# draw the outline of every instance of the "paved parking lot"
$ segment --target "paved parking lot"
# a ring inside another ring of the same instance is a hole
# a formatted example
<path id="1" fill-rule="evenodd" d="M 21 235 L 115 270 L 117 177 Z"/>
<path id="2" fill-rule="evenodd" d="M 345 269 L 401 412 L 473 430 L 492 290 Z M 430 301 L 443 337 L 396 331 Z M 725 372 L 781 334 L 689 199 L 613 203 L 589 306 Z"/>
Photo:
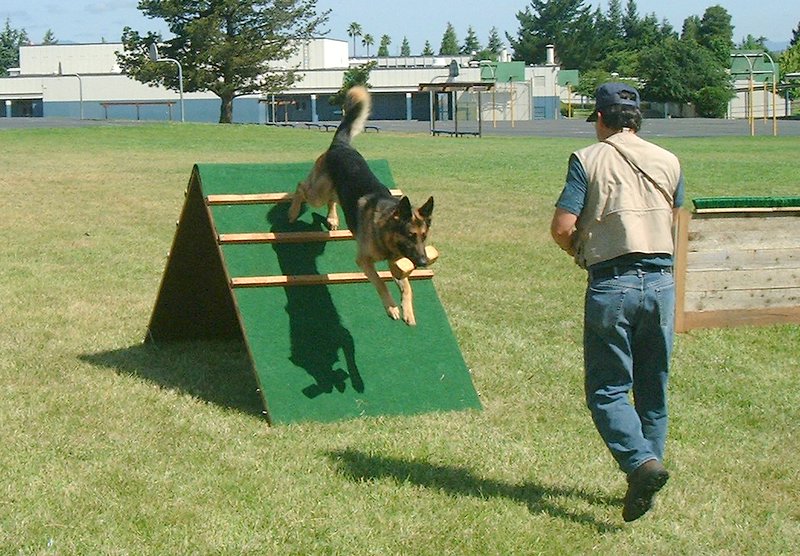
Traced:
<path id="1" fill-rule="evenodd" d="M 702 119 L 645 119 L 640 134 L 644 137 L 703 137 L 726 136 L 748 136 L 750 132 L 747 120 Z M 581 120 L 559 119 L 561 120 L 540 120 L 515 122 L 512 127 L 511 122 L 497 122 L 496 126 L 490 121 L 483 123 L 482 132 L 485 136 L 530 136 L 553 137 L 594 137 L 594 125 Z M 0 129 L 47 128 L 98 126 L 125 126 L 148 125 L 157 122 L 126 120 L 84 120 L 65 118 L 0 118 Z M 415 133 L 427 133 L 431 125 L 425 121 L 383 120 L 369 122 L 384 131 Z M 800 120 L 778 120 L 778 136 L 800 136 Z M 773 127 L 772 120 L 764 121 L 762 117 L 756 121 L 756 136 L 771 136 Z M 459 122 L 459 131 L 477 131 L 477 122 Z M 440 126 L 444 129 L 453 129 L 453 122 L 445 122 Z M 458 140 L 470 140 L 469 136 Z M 305 127 L 299 122 L 296 127 Z M 323 122 L 333 124 L 337 122 Z"/>
<path id="2" fill-rule="evenodd" d="M 690 119 L 644 119 L 641 133 L 642 137 L 702 137 L 725 136 L 749 136 L 749 123 L 745 120 L 707 119 L 694 118 Z M 560 119 L 562 120 L 539 120 L 515 122 L 513 126 L 508 122 L 498 122 L 496 128 L 491 121 L 483 122 L 482 133 L 486 136 L 532 136 L 555 137 L 584 137 L 595 138 L 594 125 L 581 120 Z M 372 123 L 378 125 L 382 130 L 406 132 L 427 132 L 430 128 L 429 122 L 381 121 Z M 787 136 L 800 136 L 800 120 L 778 120 L 778 135 Z M 756 122 L 756 136 L 772 135 L 772 120 L 765 122 L 761 119 Z M 459 122 L 459 130 L 472 131 L 477 130 L 477 122 Z M 453 122 L 445 122 L 441 125 L 445 129 L 453 129 Z"/>

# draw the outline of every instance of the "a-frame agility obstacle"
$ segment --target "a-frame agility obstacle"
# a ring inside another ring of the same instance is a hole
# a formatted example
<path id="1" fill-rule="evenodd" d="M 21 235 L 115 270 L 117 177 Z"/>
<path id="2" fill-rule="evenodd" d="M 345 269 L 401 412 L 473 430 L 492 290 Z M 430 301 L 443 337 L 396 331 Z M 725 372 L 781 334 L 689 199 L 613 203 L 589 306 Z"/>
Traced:
<path id="1" fill-rule="evenodd" d="M 360 416 L 392 415 L 481 408 L 466 366 L 432 282 L 431 270 L 415 270 L 412 274 L 417 324 L 414 328 L 388 318 L 377 295 L 355 263 L 355 244 L 349 231 L 327 232 L 323 212 L 307 208 L 298 221 L 290 225 L 286 219 L 291 191 L 307 174 L 312 164 L 204 164 L 193 167 L 185 201 L 145 340 L 156 342 L 205 339 L 241 339 L 246 345 L 269 423 L 334 420 Z M 388 187 L 395 185 L 386 161 L 369 161 L 371 168 Z M 382 274 L 388 281 L 390 273 L 384 268 Z"/>

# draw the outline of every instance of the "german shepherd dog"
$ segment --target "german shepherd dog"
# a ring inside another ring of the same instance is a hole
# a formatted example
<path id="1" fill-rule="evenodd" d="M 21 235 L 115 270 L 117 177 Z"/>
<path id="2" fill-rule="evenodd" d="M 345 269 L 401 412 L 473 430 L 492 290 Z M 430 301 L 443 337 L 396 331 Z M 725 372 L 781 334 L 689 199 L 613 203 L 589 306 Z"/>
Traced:
<path id="1" fill-rule="evenodd" d="M 327 222 L 332 231 L 340 227 L 335 204 L 341 204 L 347 225 L 357 241 L 356 262 L 376 289 L 389 317 L 396 320 L 401 317 L 401 312 L 375 268 L 375 263 L 383 260 L 394 261 L 405 256 L 419 267 L 425 267 L 429 262 L 425 249 L 434 203 L 432 196 L 420 208 L 414 209 L 407 196 L 396 199 L 373 173 L 360 153 L 350 145 L 352 138 L 362 131 L 369 114 L 371 104 L 369 92 L 363 87 L 353 87 L 347 93 L 344 107 L 345 113 L 328 149 L 317 159 L 306 180 L 298 184 L 289 211 L 289 222 L 297 221 L 303 202 L 316 207 L 328 204 Z M 401 293 L 402 318 L 407 325 L 415 325 L 412 290 L 408 278 L 395 279 Z"/>

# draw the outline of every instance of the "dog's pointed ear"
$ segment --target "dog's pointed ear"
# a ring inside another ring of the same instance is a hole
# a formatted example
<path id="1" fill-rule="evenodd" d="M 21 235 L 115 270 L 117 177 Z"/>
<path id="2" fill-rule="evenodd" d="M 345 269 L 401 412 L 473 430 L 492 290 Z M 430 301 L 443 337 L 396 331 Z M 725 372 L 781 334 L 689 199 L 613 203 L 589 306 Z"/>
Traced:
<path id="1" fill-rule="evenodd" d="M 412 209 L 410 201 L 407 196 L 402 196 L 398 204 L 395 209 L 393 216 L 398 219 L 410 220 L 412 216 Z"/>
<path id="2" fill-rule="evenodd" d="M 434 199 L 432 195 L 418 210 L 420 216 L 426 219 L 430 219 L 433 211 L 434 205 Z"/>

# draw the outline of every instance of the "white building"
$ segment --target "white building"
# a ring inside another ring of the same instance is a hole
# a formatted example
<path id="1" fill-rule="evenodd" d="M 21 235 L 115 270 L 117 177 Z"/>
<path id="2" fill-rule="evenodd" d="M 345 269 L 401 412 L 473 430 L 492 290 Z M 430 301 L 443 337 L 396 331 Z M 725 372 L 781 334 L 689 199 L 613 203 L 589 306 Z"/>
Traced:
<path id="1" fill-rule="evenodd" d="M 419 90 L 422 83 L 495 83 L 495 74 L 504 72 L 504 64 L 489 66 L 471 63 L 469 57 L 429 57 L 349 58 L 347 41 L 319 38 L 302 45 L 293 58 L 279 65 L 279 69 L 293 69 L 301 77 L 291 88 L 276 94 L 243 96 L 234 100 L 234 121 L 245 123 L 263 123 L 271 121 L 306 122 L 339 120 L 338 109 L 328 103 L 328 97 L 341 87 L 344 73 L 348 68 L 374 60 L 378 65 L 371 71 L 369 80 L 373 96 L 373 120 L 403 119 L 429 120 L 432 105 L 439 119 L 477 120 L 479 107 L 475 93 L 454 91 L 431 93 Z M 179 92 L 140 83 L 122 74 L 115 54 L 123 49 L 121 43 L 96 44 L 31 45 L 20 47 L 20 67 L 12 71 L 10 77 L 0 78 L 0 116 L 67 117 L 164 120 L 181 118 Z M 552 63 L 541 66 L 525 67 L 517 64 L 513 80 L 501 82 L 498 78 L 492 94 L 483 94 L 480 101 L 480 117 L 494 120 L 558 118 L 560 104 L 557 78 L 559 67 Z M 185 92 L 183 103 L 186 121 L 218 122 L 220 101 L 213 93 Z M 452 77 L 451 65 L 455 59 L 458 76 Z"/>

